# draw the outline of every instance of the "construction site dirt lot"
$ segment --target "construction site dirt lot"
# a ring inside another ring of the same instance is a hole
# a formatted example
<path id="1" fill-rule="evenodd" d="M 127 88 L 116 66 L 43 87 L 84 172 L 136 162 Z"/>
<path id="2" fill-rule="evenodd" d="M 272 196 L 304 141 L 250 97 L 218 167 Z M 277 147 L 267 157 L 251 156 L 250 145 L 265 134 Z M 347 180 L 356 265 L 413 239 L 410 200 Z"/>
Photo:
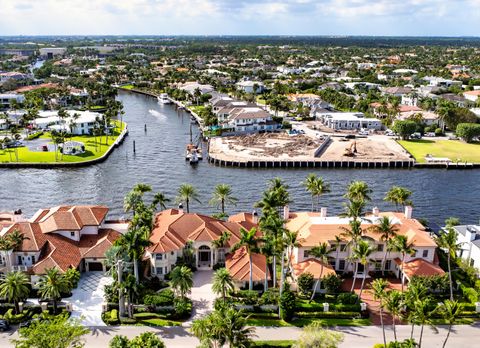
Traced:
<path id="1" fill-rule="evenodd" d="M 393 139 L 386 136 L 378 135 L 361 138 L 346 140 L 342 137 L 332 137 L 328 145 L 318 158 L 314 156 L 315 152 L 324 141 L 303 135 L 291 136 L 285 133 L 266 133 L 264 134 L 257 134 L 227 137 L 211 138 L 209 148 L 209 156 L 218 160 L 239 162 L 258 161 L 344 161 L 375 162 L 402 161 L 411 159 L 410 154 Z M 347 148 L 353 149 L 355 141 L 356 153 L 352 156 L 346 156 Z"/>
<path id="2" fill-rule="evenodd" d="M 323 161 L 348 161 L 371 162 L 403 161 L 412 160 L 410 154 L 392 138 L 384 135 L 373 135 L 366 138 L 359 138 L 346 140 L 342 137 L 332 137 L 329 145 L 322 154 L 320 158 Z M 346 149 L 353 149 L 355 146 L 357 151 L 352 157 L 346 155 L 349 151 Z"/>

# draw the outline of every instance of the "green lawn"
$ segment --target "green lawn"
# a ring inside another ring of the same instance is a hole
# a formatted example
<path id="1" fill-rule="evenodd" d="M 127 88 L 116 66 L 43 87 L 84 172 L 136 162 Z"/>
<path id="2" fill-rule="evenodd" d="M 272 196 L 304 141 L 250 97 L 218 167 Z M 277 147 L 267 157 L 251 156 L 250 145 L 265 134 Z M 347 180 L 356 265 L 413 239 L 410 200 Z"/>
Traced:
<path id="1" fill-rule="evenodd" d="M 205 106 L 201 105 L 195 106 L 197 105 L 191 105 L 187 107 L 194 112 L 198 115 L 199 115 L 199 113 L 205 109 Z"/>
<path id="2" fill-rule="evenodd" d="M 131 84 L 127 84 L 129 85 L 124 85 L 120 87 L 120 88 L 128 90 L 131 90 L 135 87 Z"/>
<path id="3" fill-rule="evenodd" d="M 414 156 L 417 162 L 422 163 L 426 163 L 425 157 L 428 153 L 435 157 L 446 157 L 455 163 L 459 158 L 460 162 L 480 163 L 480 143 L 467 143 L 456 140 L 440 140 L 436 141 L 432 140 L 411 140 L 405 141 L 398 141 L 404 148 Z"/>
<path id="4" fill-rule="evenodd" d="M 302 327 L 310 324 L 315 322 L 320 324 L 323 326 L 327 326 L 331 327 L 336 326 L 366 326 L 371 325 L 370 319 L 346 319 L 324 318 L 319 319 L 313 318 L 301 318 L 295 319 L 291 322 L 286 322 L 282 320 L 277 319 L 255 318 L 248 318 L 247 321 L 247 325 L 256 326 L 267 326 L 278 327 L 293 326 Z"/>
<path id="5" fill-rule="evenodd" d="M 138 321 L 135 325 L 156 326 L 179 326 L 183 323 L 179 321 L 170 320 L 166 319 L 166 314 L 150 313 L 146 312 L 148 313 L 138 313 L 134 314 L 134 318 Z"/>
<path id="6" fill-rule="evenodd" d="M 16 152 L 18 156 L 18 162 L 25 163 L 51 163 L 80 162 L 89 161 L 103 156 L 108 149 L 114 142 L 120 133 L 120 121 L 116 120 L 115 123 L 117 128 L 114 130 L 114 135 L 108 136 L 108 146 L 106 136 L 101 137 L 101 142 L 99 137 L 96 138 L 97 142 L 95 142 L 95 137 L 90 135 L 76 136 L 68 139 L 85 143 L 85 153 L 78 155 L 66 155 L 62 156 L 58 151 L 56 162 L 54 152 L 42 152 L 30 151 L 27 146 L 14 149 L 0 149 L 0 163 L 16 162 Z M 51 142 L 50 138 L 49 133 L 44 133 L 40 138 L 45 139 L 45 142 Z M 125 126 L 124 122 L 121 127 L 122 131 Z M 28 140 L 23 142 L 28 145 Z"/>
<path id="7" fill-rule="evenodd" d="M 258 104 L 262 105 L 266 105 L 266 100 L 261 97 L 262 96 L 257 96 L 256 101 Z"/>

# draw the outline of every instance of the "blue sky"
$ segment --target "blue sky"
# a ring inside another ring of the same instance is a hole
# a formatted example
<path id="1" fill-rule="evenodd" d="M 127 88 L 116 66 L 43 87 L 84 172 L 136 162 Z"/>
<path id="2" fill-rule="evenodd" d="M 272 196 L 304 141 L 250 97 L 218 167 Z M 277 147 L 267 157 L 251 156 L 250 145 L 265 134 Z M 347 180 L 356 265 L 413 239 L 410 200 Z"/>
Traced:
<path id="1" fill-rule="evenodd" d="M 104 35 L 108 34 L 123 35 L 129 34 L 136 35 L 149 34 L 154 35 L 189 34 L 202 35 L 372 35 L 480 36 L 480 0 L 263 0 L 82 0 L 0 0 L 0 35 L 75 35 Z"/>

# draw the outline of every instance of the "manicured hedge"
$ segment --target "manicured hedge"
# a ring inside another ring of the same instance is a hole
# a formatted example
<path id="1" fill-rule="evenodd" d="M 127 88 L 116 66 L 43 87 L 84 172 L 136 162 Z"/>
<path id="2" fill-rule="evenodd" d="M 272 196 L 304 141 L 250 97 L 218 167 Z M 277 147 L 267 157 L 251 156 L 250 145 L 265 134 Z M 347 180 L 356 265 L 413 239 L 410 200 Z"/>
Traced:
<path id="1" fill-rule="evenodd" d="M 301 318 L 329 318 L 344 319 L 361 318 L 361 314 L 357 312 L 297 312 L 296 311 L 295 316 Z"/>

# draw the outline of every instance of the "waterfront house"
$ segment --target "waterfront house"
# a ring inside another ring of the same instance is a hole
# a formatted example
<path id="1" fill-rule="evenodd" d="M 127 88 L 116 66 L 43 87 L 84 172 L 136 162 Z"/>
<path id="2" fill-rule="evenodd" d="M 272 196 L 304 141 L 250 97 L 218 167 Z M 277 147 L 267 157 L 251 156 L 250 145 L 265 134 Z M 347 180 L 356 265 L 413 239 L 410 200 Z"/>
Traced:
<path id="1" fill-rule="evenodd" d="M 433 112 L 429 111 L 419 110 L 421 111 L 408 111 L 400 112 L 398 116 L 395 118 L 398 120 L 406 120 L 411 118 L 414 116 L 420 116 L 422 120 L 422 121 L 425 125 L 430 126 L 434 125 L 439 127 L 440 128 L 444 127 L 443 126 L 443 122 L 439 116 L 439 115 Z"/>
<path id="2" fill-rule="evenodd" d="M 474 267 L 480 270 L 480 225 L 461 225 L 453 227 L 457 234 L 457 242 L 461 244 L 461 249 L 458 253 L 458 256 L 467 261 L 469 265 Z"/>
<path id="3" fill-rule="evenodd" d="M 107 220 L 108 208 L 104 206 L 59 206 L 51 208 L 39 210 L 31 219 L 23 221 L 17 221 L 3 228 L 0 235 L 7 236 L 15 231 L 19 231 L 25 238 L 16 250 L 3 251 L 0 266 L 0 273 L 4 274 L 10 271 L 24 271 L 30 275 L 32 283 L 36 283 L 41 275 L 45 274 L 46 269 L 54 267 L 64 272 L 69 268 L 76 268 L 83 272 L 96 271 L 106 271 L 105 258 L 105 253 L 128 227 L 128 222 Z"/>
<path id="4" fill-rule="evenodd" d="M 359 112 L 335 112 L 324 110 L 321 113 L 317 112 L 317 119 L 324 125 L 329 128 L 336 130 L 358 130 L 362 129 L 375 130 L 381 130 L 383 126 L 381 120 L 374 118 L 365 118 L 363 113 Z"/>
<path id="5" fill-rule="evenodd" d="M 39 112 L 39 117 L 33 120 L 33 125 L 39 129 L 45 129 L 64 130 L 69 133 L 77 135 L 85 135 L 92 134 L 96 121 L 102 119 L 102 115 L 99 113 L 89 111 L 67 110 L 68 117 L 63 120 L 59 117 L 57 111 L 43 111 Z"/>
<path id="6" fill-rule="evenodd" d="M 473 90 L 471 91 L 467 91 L 463 93 L 463 96 L 468 100 L 474 103 L 478 102 L 480 97 L 480 90 Z"/>
<path id="7" fill-rule="evenodd" d="M 0 72 L 0 83 L 2 83 L 6 82 L 10 80 L 22 80 L 26 79 L 30 77 L 30 75 L 19 72 Z"/>
<path id="8" fill-rule="evenodd" d="M 379 222 L 382 217 L 387 216 L 397 229 L 397 234 L 406 236 L 415 249 L 415 254 L 411 256 L 406 256 L 404 265 L 401 262 L 402 254 L 392 251 L 387 254 L 384 270 L 390 272 L 398 277 L 403 277 L 407 280 L 416 275 L 444 274 L 442 270 L 435 264 L 436 260 L 435 255 L 436 244 L 423 225 L 417 220 L 412 217 L 413 207 L 406 206 L 404 213 L 396 212 L 380 212 L 378 208 L 374 208 L 371 214 L 361 218 L 362 238 L 372 244 L 376 251 L 371 256 L 372 261 L 366 270 L 362 264 L 358 266 L 358 277 L 370 277 L 370 273 L 377 271 L 382 271 L 382 262 L 387 245 L 380 237 L 380 235 L 373 232 L 372 227 Z M 327 208 L 322 208 L 320 213 L 304 212 L 298 212 L 290 213 L 287 208 L 285 214 L 287 221 L 286 227 L 291 231 L 296 231 L 299 245 L 291 250 L 293 266 L 297 277 L 306 269 L 318 270 L 318 265 L 313 264 L 315 258 L 310 254 L 310 250 L 322 243 L 327 243 L 331 248 L 328 264 L 324 266 L 339 273 L 352 273 L 355 267 L 349 260 L 351 249 L 347 239 L 336 245 L 336 237 L 342 235 L 345 229 L 349 228 L 349 218 L 334 216 L 327 216 Z"/>
<path id="9" fill-rule="evenodd" d="M 12 100 L 14 100 L 19 104 L 23 103 L 25 101 L 25 97 L 23 95 L 14 93 L 1 93 L 0 96 L 0 109 L 8 108 L 12 108 L 11 107 Z"/>

